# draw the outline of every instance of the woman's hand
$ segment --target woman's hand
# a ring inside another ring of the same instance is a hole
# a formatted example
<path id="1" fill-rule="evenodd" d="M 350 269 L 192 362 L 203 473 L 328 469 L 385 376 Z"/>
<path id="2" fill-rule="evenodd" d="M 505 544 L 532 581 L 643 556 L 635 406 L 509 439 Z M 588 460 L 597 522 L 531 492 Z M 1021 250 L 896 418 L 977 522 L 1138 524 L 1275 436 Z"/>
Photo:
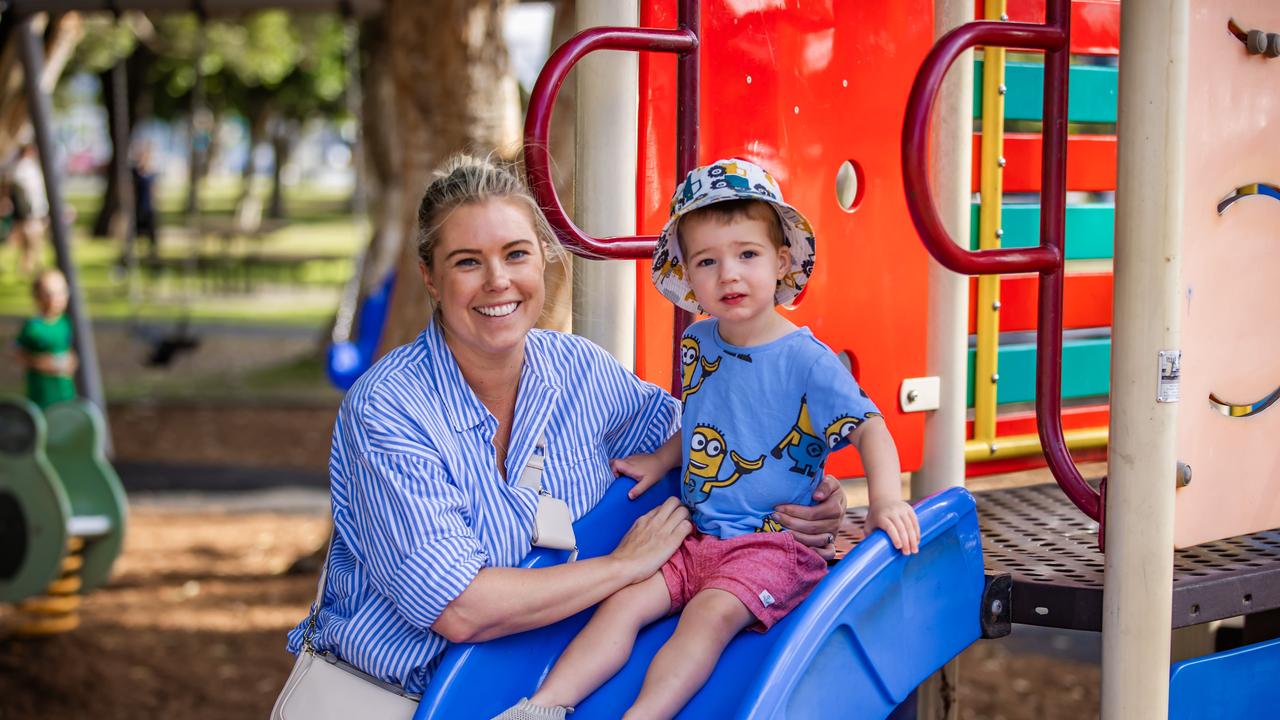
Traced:
<path id="1" fill-rule="evenodd" d="M 868 534 L 876 528 L 883 529 L 894 546 L 905 555 L 918 553 L 921 533 L 918 518 L 911 505 L 901 499 L 871 505 L 865 523 Z"/>
<path id="2" fill-rule="evenodd" d="M 667 499 L 663 504 L 637 519 L 610 556 L 629 570 L 630 584 L 647 578 L 659 570 L 677 549 L 683 540 L 691 533 L 693 528 L 689 518 L 689 510 L 675 497 Z"/>
<path id="3" fill-rule="evenodd" d="M 793 533 L 797 540 L 813 548 L 827 561 L 835 559 L 835 535 L 844 519 L 846 501 L 838 480 L 833 475 L 825 475 L 812 495 L 815 504 L 809 506 L 790 504 L 779 505 L 775 508 L 774 519 Z"/>

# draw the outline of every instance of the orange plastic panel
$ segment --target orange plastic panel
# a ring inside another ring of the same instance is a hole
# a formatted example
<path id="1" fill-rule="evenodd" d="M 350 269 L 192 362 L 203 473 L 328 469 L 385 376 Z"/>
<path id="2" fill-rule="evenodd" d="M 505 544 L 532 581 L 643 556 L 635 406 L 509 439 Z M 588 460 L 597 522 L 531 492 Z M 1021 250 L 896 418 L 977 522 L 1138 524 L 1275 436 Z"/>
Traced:
<path id="1" fill-rule="evenodd" d="M 778 179 L 787 198 L 815 224 L 818 252 L 814 275 L 801 305 L 789 316 L 798 324 L 808 325 L 831 348 L 852 353 L 859 380 L 883 411 L 897 443 L 905 470 L 919 468 L 923 433 L 923 414 L 901 414 L 896 401 L 902 379 L 925 375 L 927 256 L 911 225 L 905 205 L 899 157 L 903 112 L 914 75 L 931 43 L 932 1 L 918 0 L 890 2 L 742 2 L 738 0 L 705 0 L 702 4 L 702 85 L 700 158 L 703 163 L 727 156 L 742 156 L 762 163 Z M 638 217 L 643 232 L 657 232 L 665 220 L 674 181 L 674 60 L 652 56 L 641 61 Z M 637 372 L 662 386 L 669 386 L 671 355 L 671 305 L 653 290 L 647 265 L 639 263 Z M 846 158 L 860 165 L 865 192 L 856 212 L 844 212 L 836 202 L 835 176 Z M 650 27 L 675 27 L 674 1 L 645 2 L 641 22 Z M 835 455 L 827 470 L 842 476 L 862 474 L 853 451 Z"/>
<path id="2" fill-rule="evenodd" d="M 1071 274 L 1065 278 L 1064 303 L 1064 328 L 1069 329 L 1111 326 L 1113 295 L 1113 278 L 1110 272 Z M 1038 274 L 1003 276 L 1000 283 L 1000 331 L 1007 332 L 1034 330 L 1037 326 Z M 969 334 L 976 334 L 977 278 L 970 278 Z"/>
<path id="3" fill-rule="evenodd" d="M 1280 33 L 1280 4 L 1272 0 L 1191 0 L 1190 51 L 1186 116 L 1186 145 L 1181 304 L 1182 377 L 1177 436 L 1178 459 L 1192 466 L 1192 484 L 1177 491 L 1175 544 L 1181 547 L 1280 526 L 1280 402 L 1252 417 L 1227 417 L 1210 407 L 1210 392 L 1232 403 L 1252 403 L 1280 387 L 1280 334 L 1275 330 L 1280 311 L 1280 201 L 1260 195 L 1244 198 L 1219 215 L 1216 204 L 1234 189 L 1254 182 L 1280 183 L 1280 61 L 1246 53 L 1243 43 L 1225 29 L 1230 16 L 1249 27 Z M 1171 473 L 1171 468 L 1151 468 L 1152 473 Z"/>
<path id="4" fill-rule="evenodd" d="M 1117 160 L 1115 135 L 1069 135 L 1068 140 L 1067 165 L 1067 189 L 1075 191 L 1110 191 L 1115 189 Z M 1005 192 L 1039 192 L 1041 184 L 1042 137 L 1038 134 L 1009 133 L 1004 136 L 1004 156 L 1007 162 L 1003 172 L 1003 188 Z M 974 163 L 972 173 L 972 191 L 980 191 L 980 163 Z M 973 158 L 981 158 L 981 133 L 974 133 Z"/>

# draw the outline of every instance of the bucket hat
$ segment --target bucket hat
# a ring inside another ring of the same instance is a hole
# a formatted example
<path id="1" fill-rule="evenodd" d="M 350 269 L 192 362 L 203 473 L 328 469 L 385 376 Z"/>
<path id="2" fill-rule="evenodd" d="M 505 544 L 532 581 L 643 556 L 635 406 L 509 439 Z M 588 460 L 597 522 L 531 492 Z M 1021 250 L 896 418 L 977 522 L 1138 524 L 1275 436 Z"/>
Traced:
<path id="1" fill-rule="evenodd" d="M 812 273 L 815 255 L 815 239 L 812 226 L 800 212 L 785 202 L 780 187 L 770 174 L 758 165 L 738 158 L 729 158 L 699 167 L 690 172 L 676 190 L 670 205 L 670 217 L 660 233 L 655 250 L 652 268 L 652 279 L 658 290 L 677 306 L 695 313 L 703 312 L 693 295 L 678 237 L 679 221 L 690 212 L 716 203 L 734 200 L 756 200 L 766 202 L 776 211 L 781 222 L 784 246 L 790 251 L 790 266 L 778 285 L 774 302 L 788 308 L 794 307 Z"/>

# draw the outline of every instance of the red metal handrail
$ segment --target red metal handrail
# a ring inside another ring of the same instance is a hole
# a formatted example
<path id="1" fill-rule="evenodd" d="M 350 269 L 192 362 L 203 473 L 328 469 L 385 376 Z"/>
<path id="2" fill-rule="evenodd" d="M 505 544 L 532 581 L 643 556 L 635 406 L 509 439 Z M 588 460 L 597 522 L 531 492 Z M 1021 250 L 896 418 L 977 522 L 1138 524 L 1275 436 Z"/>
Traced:
<path id="1" fill-rule="evenodd" d="M 1102 522 L 1101 495 L 1086 483 L 1066 448 L 1061 419 L 1062 304 L 1064 277 L 1066 143 L 1070 21 L 1070 0 L 1047 0 L 1045 24 L 977 21 L 958 27 L 942 37 L 926 57 L 912 87 L 904 120 L 902 151 L 905 189 L 910 216 L 928 251 L 943 267 L 968 275 L 1032 272 L 1040 273 L 1038 312 L 1036 413 L 1039 436 L 1051 472 L 1069 499 L 1089 517 Z M 1024 249 L 964 250 L 948 235 L 933 200 L 928 171 L 928 130 L 933 106 L 948 68 L 963 51 L 981 45 L 1045 50 L 1043 146 L 1040 246 Z"/>
<path id="2" fill-rule="evenodd" d="M 529 185 L 548 220 L 564 245 L 578 256 L 599 259 L 637 259 L 651 257 L 656 243 L 656 236 L 625 236 L 597 239 L 581 230 L 565 212 L 551 179 L 548 141 L 552 110 L 557 93 L 574 64 L 590 52 L 598 50 L 652 51 L 690 55 L 698 49 L 698 37 L 691 28 L 661 29 L 618 27 L 597 27 L 582 31 L 558 48 L 549 58 L 538 78 L 531 94 L 525 128 L 525 162 Z M 696 83 L 692 99 L 696 139 Z M 681 162 L 681 176 L 694 166 Z M 685 105 L 682 91 L 681 106 Z"/>

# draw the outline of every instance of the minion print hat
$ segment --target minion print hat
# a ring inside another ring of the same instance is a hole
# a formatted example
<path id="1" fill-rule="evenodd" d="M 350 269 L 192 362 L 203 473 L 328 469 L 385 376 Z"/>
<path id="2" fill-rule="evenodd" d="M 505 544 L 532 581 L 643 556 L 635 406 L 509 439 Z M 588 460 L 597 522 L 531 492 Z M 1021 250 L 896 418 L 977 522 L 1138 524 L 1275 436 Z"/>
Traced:
<path id="1" fill-rule="evenodd" d="M 670 217 L 658 238 L 652 268 L 653 282 L 662 294 L 679 307 L 697 313 L 703 311 L 695 299 L 688 280 L 678 237 L 678 223 L 684 215 L 712 204 L 732 200 L 757 200 L 769 203 L 776 211 L 781 221 L 785 246 L 789 249 L 791 265 L 777 287 L 775 298 L 777 304 L 791 309 L 812 273 L 815 256 L 815 240 L 812 226 L 798 211 L 783 200 L 780 188 L 771 175 L 759 166 L 745 160 L 733 158 L 718 161 L 691 171 L 677 188 L 671 200 Z"/>

